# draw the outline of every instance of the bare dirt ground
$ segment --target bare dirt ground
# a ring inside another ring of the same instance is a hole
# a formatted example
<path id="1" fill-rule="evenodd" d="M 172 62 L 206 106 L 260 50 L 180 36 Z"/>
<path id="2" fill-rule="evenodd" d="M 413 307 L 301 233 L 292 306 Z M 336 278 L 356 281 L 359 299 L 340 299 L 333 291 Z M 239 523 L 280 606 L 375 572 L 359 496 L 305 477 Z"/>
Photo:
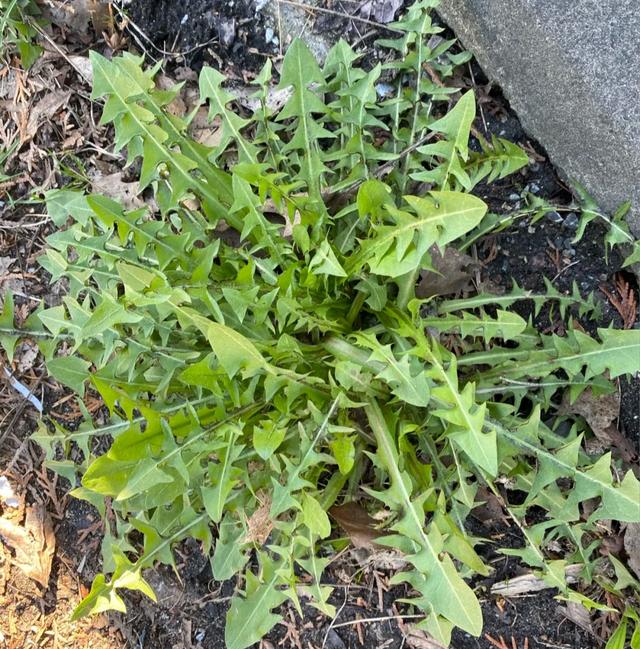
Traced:
<path id="1" fill-rule="evenodd" d="M 98 125 L 100 107 L 90 101 L 90 68 L 86 54 L 91 47 L 108 56 L 129 48 L 164 62 L 163 81 L 187 80 L 178 110 L 186 112 L 194 95 L 194 71 L 206 63 L 218 66 L 240 85 L 249 82 L 268 55 L 277 63 L 285 43 L 274 14 L 257 13 L 254 2 L 153 1 L 141 0 L 129 6 L 132 22 L 128 25 L 117 8 L 93 17 L 68 14 L 67 2 L 49 3 L 59 10 L 43 30 L 44 53 L 27 74 L 15 59 L 0 67 L 0 147 L 11 152 L 3 168 L 8 180 L 0 181 L 0 295 L 15 294 L 19 324 L 40 306 L 59 304 L 66 287 L 51 280 L 37 262 L 52 226 L 38 197 L 48 189 L 64 185 L 92 188 L 130 201 L 135 194 L 135 168 L 123 172 L 124 158 L 114 153 L 110 129 Z M 0 473 L 8 478 L 18 496 L 18 507 L 0 509 L 2 516 L 25 530 L 33 569 L 29 578 L 10 543 L 0 545 L 0 647 L 203 649 L 223 648 L 224 615 L 235 583 L 214 583 L 208 561 L 196 544 L 185 543 L 177 551 L 178 576 L 164 567 L 146 576 L 158 594 L 158 603 L 132 595 L 127 614 L 105 614 L 75 622 L 69 618 L 99 569 L 102 522 L 93 507 L 68 495 L 70 484 L 44 467 L 42 451 L 30 438 L 39 421 L 38 402 L 49 416 L 71 426 L 80 413 L 77 403 L 47 375 L 34 347 L 27 342 L 19 347 L 12 362 L 0 359 Z M 599 326 L 633 326 L 638 317 L 638 287 L 633 276 L 620 271 L 621 259 L 616 253 L 605 254 L 602 229 L 591 225 L 579 245 L 571 245 L 577 217 L 564 214 L 534 223 L 524 219 L 499 234 L 480 241 L 473 252 L 478 262 L 475 280 L 505 291 L 514 279 L 527 289 L 542 289 L 544 275 L 561 291 L 569 291 L 575 281 L 583 294 L 592 292 L 600 307 Z M 303 621 L 289 609 L 282 624 L 261 644 L 262 649 L 428 648 L 434 646 L 412 624 L 414 618 L 394 602 L 405 594 L 389 585 L 390 570 L 375 559 L 362 565 L 361 557 L 346 555 L 333 562 L 325 578 L 338 586 L 334 598 L 339 614 L 332 622 L 308 607 Z M 494 585 L 521 574 L 517 562 L 494 552 L 489 541 L 481 551 L 496 569 L 490 580 L 479 582 L 486 628 L 480 640 L 457 633 L 452 644 L 458 649 L 597 648 L 616 620 L 581 618 L 548 590 L 516 596 L 491 593 Z M 475 88 L 483 111 L 476 128 L 514 140 L 530 151 L 531 164 L 518 175 L 479 190 L 493 210 L 506 214 L 522 201 L 525 191 L 566 204 L 571 197 L 536 144 L 528 139 L 498 91 L 487 84 L 477 66 L 460 71 L 456 84 Z M 322 4 L 328 11 L 301 11 L 305 34 L 342 33 L 371 57 L 371 44 L 384 30 L 376 4 L 352 1 Z M 617 450 L 637 466 L 640 396 L 639 382 L 620 382 Z M 489 509 L 478 515 L 476 535 L 519 547 L 520 532 Z M 541 329 L 561 331 L 564 322 L 548 309 L 535 318 Z M 99 418 L 103 404 L 89 391 L 83 404 Z M 27 392 L 22 395 L 2 371 L 5 367 Z M 610 548 L 619 542 L 614 529 Z M 203 127 L 202 138 L 214 136 Z M 583 321 L 586 330 L 595 323 Z"/>

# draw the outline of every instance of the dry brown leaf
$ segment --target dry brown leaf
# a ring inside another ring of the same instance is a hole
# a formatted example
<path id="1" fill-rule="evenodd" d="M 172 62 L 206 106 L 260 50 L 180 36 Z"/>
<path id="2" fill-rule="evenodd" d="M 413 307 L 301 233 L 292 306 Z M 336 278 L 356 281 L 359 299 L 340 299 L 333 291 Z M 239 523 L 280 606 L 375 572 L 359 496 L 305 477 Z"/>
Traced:
<path id="1" fill-rule="evenodd" d="M 425 632 L 412 625 L 407 625 L 408 631 L 404 636 L 408 648 L 415 649 L 446 649 L 446 647 L 435 640 Z"/>
<path id="2" fill-rule="evenodd" d="M 599 437 L 604 437 L 608 439 L 607 428 L 617 419 L 620 405 L 619 397 L 617 393 L 605 395 L 594 396 L 590 388 L 581 393 L 574 403 L 569 403 L 568 393 L 565 395 L 559 411 L 561 415 L 572 414 L 581 416 L 585 419 L 595 435 Z"/>
<path id="3" fill-rule="evenodd" d="M 247 533 L 244 538 L 243 543 L 250 543 L 262 546 L 267 540 L 273 528 L 273 523 L 270 516 L 271 499 L 266 492 L 260 492 L 258 496 L 261 504 L 247 520 Z"/>
<path id="4" fill-rule="evenodd" d="M 0 275 L 3 275 L 8 272 L 10 268 L 16 261 L 15 257 L 5 256 L 0 256 Z"/>
<path id="5" fill-rule="evenodd" d="M 578 602 L 567 601 L 566 606 L 559 606 L 561 612 L 564 616 L 575 624 L 589 633 L 593 633 L 593 629 L 591 623 L 590 613 L 584 605 Z"/>
<path id="6" fill-rule="evenodd" d="M 489 525 L 494 522 L 500 521 L 505 518 L 505 513 L 502 504 L 495 494 L 485 487 L 481 486 L 478 490 L 476 499 L 483 502 L 473 509 L 471 513 L 474 517 L 485 525 Z"/>
<path id="7" fill-rule="evenodd" d="M 30 108 L 29 115 L 22 143 L 27 141 L 34 137 L 37 132 L 42 120 L 50 120 L 55 113 L 68 102 L 71 92 L 69 91 L 55 90 L 48 93 L 36 104 Z"/>
<path id="8" fill-rule="evenodd" d="M 45 588 L 47 587 L 55 548 L 55 539 L 52 523 L 44 505 L 37 503 L 28 509 L 23 526 L 17 524 L 10 520 L 0 517 L 0 537 L 14 552 L 13 563 L 27 575 Z"/>
<path id="9" fill-rule="evenodd" d="M 165 108 L 171 114 L 177 117 L 183 117 L 187 112 L 187 105 L 179 93 Z M 174 80 L 165 74 L 161 74 L 156 78 L 156 82 L 159 89 L 164 90 L 170 90 L 177 84 Z"/>
<path id="10" fill-rule="evenodd" d="M 23 374 L 32 368 L 39 353 L 38 347 L 33 343 L 26 341 L 18 349 L 17 367 L 16 367 L 18 374 Z"/>
<path id="11" fill-rule="evenodd" d="M 361 17 L 366 19 L 385 24 L 393 21 L 397 12 L 403 4 L 402 0 L 367 0 L 359 7 L 358 12 Z"/>
<path id="12" fill-rule="evenodd" d="M 108 4 L 99 0 L 65 0 L 65 2 L 47 3 L 45 7 L 45 16 L 52 22 L 59 26 L 67 29 L 75 36 L 84 41 L 90 38 L 90 29 L 92 25 L 98 35 L 106 28 L 110 22 L 109 9 Z"/>
<path id="13" fill-rule="evenodd" d="M 76 55 L 72 55 L 68 57 L 69 62 L 73 65 L 74 69 L 91 85 L 93 81 L 93 71 L 91 63 L 88 57 L 84 56 Z"/>
<path id="14" fill-rule="evenodd" d="M 334 506 L 330 508 L 329 513 L 338 523 L 348 535 L 354 547 L 359 548 L 367 548 L 371 549 L 377 546 L 375 540 L 382 534 L 376 527 L 376 521 L 358 504 L 354 502 L 350 502 L 340 506 Z"/>
<path id="15" fill-rule="evenodd" d="M 640 523 L 627 523 L 626 530 L 624 536 L 624 548 L 628 558 L 627 564 L 640 580 Z"/>
<path id="16" fill-rule="evenodd" d="M 289 87 L 281 89 L 273 87 L 268 90 L 265 103 L 268 109 L 273 112 L 277 112 L 290 100 L 293 90 Z M 243 106 L 254 112 L 260 108 L 261 102 L 259 98 L 255 97 L 255 89 L 251 87 L 246 87 L 242 88 L 235 88 L 233 92 L 238 102 Z"/>
<path id="17" fill-rule="evenodd" d="M 126 209 L 132 210 L 137 209 L 145 205 L 144 201 L 138 196 L 138 182 L 124 182 L 122 179 L 122 172 L 117 172 L 106 175 L 96 175 L 92 181 L 92 189 L 95 193 L 99 193 L 107 196 L 115 200 L 122 202 Z"/>
<path id="18" fill-rule="evenodd" d="M 84 136 L 82 132 L 78 130 L 74 130 L 68 137 L 66 137 L 62 143 L 62 149 L 65 150 L 79 148 L 83 144 L 84 140 Z"/>
<path id="19" fill-rule="evenodd" d="M 614 422 L 618 417 L 620 405 L 620 398 L 617 392 L 606 395 L 594 396 L 590 388 L 581 393 L 573 404 L 569 404 L 568 393 L 564 397 L 558 413 L 562 415 L 572 414 L 582 416 L 585 420 L 602 446 L 604 450 L 615 449 L 619 452 L 619 456 L 626 462 L 631 463 L 637 458 L 637 452 L 632 442 L 620 432 Z"/>
<path id="20" fill-rule="evenodd" d="M 189 124 L 189 134 L 199 143 L 212 148 L 217 147 L 221 141 L 222 131 L 220 127 L 220 122 L 219 118 L 214 119 L 211 123 L 208 119 L 208 111 L 206 107 L 200 107 Z"/>
<path id="21" fill-rule="evenodd" d="M 442 255 L 437 247 L 433 246 L 429 251 L 432 259 L 431 265 L 434 270 L 425 270 L 421 272 L 420 280 L 416 289 L 416 296 L 421 299 L 439 295 L 450 295 L 469 288 L 470 282 L 477 265 L 471 257 L 452 248 L 447 248 Z"/>
<path id="22" fill-rule="evenodd" d="M 541 578 L 529 573 L 496 583 L 491 586 L 491 593 L 495 595 L 500 595 L 504 597 L 512 597 L 538 591 L 544 590 L 552 587 Z M 565 569 L 565 577 L 568 584 L 575 583 L 581 570 L 582 566 L 578 564 L 570 564 Z"/>

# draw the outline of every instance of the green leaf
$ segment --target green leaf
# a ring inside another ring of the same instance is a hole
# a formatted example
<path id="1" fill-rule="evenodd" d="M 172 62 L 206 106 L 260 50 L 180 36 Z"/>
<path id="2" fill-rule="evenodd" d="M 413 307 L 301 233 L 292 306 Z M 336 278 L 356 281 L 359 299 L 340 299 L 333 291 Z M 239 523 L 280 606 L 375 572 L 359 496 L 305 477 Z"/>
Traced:
<path id="1" fill-rule="evenodd" d="M 321 538 L 327 538 L 331 533 L 331 524 L 328 515 L 318 501 L 312 496 L 308 494 L 304 494 L 302 505 L 302 509 L 303 519 L 305 524 L 313 534 L 315 534 Z"/>
<path id="2" fill-rule="evenodd" d="M 340 277 L 347 277 L 347 274 L 341 265 L 327 240 L 324 240 L 309 264 L 309 269 L 316 274 Z"/>
<path id="3" fill-rule="evenodd" d="M 374 399 L 364 409 L 378 445 L 378 456 L 391 477 L 391 486 L 386 496 L 400 512 L 401 516 L 392 528 L 399 535 L 392 537 L 386 537 L 382 540 L 392 546 L 410 549 L 407 560 L 417 569 L 418 573 L 402 573 L 394 579 L 409 578 L 411 583 L 430 604 L 434 612 L 473 635 L 479 636 L 482 629 L 482 615 L 479 603 L 472 590 L 459 576 L 451 559 L 443 550 L 443 539 L 435 526 L 430 526 L 429 531 L 425 530 L 425 516 L 421 505 L 427 493 L 412 499 L 411 479 L 398 465 L 398 452 L 382 411 Z"/>
<path id="4" fill-rule="evenodd" d="M 475 98 L 473 90 L 469 90 L 460 98 L 452 110 L 448 112 L 445 116 L 429 124 L 429 129 L 436 132 L 444 134 L 448 141 L 452 142 L 454 146 L 460 154 L 463 160 L 467 160 L 468 156 L 468 144 L 471 128 L 476 115 Z"/>
<path id="5" fill-rule="evenodd" d="M 483 201 L 473 196 L 455 192 L 430 192 L 428 199 L 408 195 L 404 198 L 415 211 L 415 215 L 395 208 L 387 207 L 394 221 L 393 225 L 374 226 L 375 236 L 362 242 L 361 249 L 352 259 L 349 269 L 368 264 L 374 274 L 392 277 L 398 277 L 419 269 L 423 266 L 423 260 L 430 247 L 435 244 L 442 247 L 467 233 L 479 224 L 486 212 L 487 208 Z"/>
<path id="6" fill-rule="evenodd" d="M 296 118 L 297 123 L 292 139 L 283 147 L 283 151 L 298 151 L 302 157 L 299 166 L 299 178 L 304 181 L 312 198 L 320 202 L 320 184 L 325 168 L 321 160 L 318 143 L 318 138 L 331 138 L 334 134 L 321 126 L 313 116 L 324 113 L 328 110 L 319 96 L 308 87 L 313 83 L 322 84 L 324 80 L 322 73 L 313 55 L 305 43 L 297 37 L 288 48 L 283 61 L 278 89 L 283 89 L 289 86 L 293 87 L 293 94 L 277 117 L 280 121 L 290 118 Z"/>
<path id="7" fill-rule="evenodd" d="M 225 640 L 227 649 L 245 649 L 256 643 L 270 631 L 276 623 L 282 619 L 281 615 L 272 613 L 272 610 L 279 606 L 287 597 L 284 591 L 278 589 L 279 578 L 276 567 L 265 553 L 259 553 L 262 572 L 262 581 L 250 571 L 245 572 L 245 598 L 234 597 L 226 617 Z"/>
<path id="8" fill-rule="evenodd" d="M 339 435 L 329 443 L 332 452 L 337 462 L 340 473 L 347 476 L 351 471 L 355 462 L 355 447 L 353 437 L 342 434 L 344 435 Z"/>
<path id="9" fill-rule="evenodd" d="M 14 324 L 14 305 L 13 294 L 8 291 L 4 295 L 2 311 L 0 314 L 0 344 L 6 353 L 9 363 L 13 363 L 14 352 L 19 336 L 11 332 L 15 331 Z"/>
<path id="10" fill-rule="evenodd" d="M 250 340 L 235 330 L 225 325 L 212 322 L 192 309 L 185 307 L 176 307 L 177 313 L 196 326 L 206 337 L 218 360 L 230 378 L 234 377 L 241 368 L 245 369 L 249 374 L 261 369 L 266 370 L 269 364 Z"/>
<path id="11" fill-rule="evenodd" d="M 243 550 L 242 538 L 244 537 L 245 533 L 244 529 L 234 520 L 227 514 L 218 526 L 218 538 L 215 545 L 215 550 L 211 562 L 213 577 L 218 581 L 225 581 L 230 579 L 241 571 L 247 562 L 249 557 L 248 553 Z"/>
<path id="12" fill-rule="evenodd" d="M 75 391 L 82 397 L 84 396 L 85 386 L 85 382 L 91 375 L 89 371 L 91 363 L 77 356 L 57 356 L 46 361 L 47 370 L 56 380 Z"/>
<path id="13" fill-rule="evenodd" d="M 199 84 L 201 98 L 209 101 L 209 121 L 219 116 L 221 117 L 222 129 L 220 140 L 217 150 L 218 154 L 224 151 L 230 142 L 235 142 L 241 161 L 255 162 L 258 149 L 241 135 L 241 130 L 249 124 L 249 120 L 243 119 L 234 112 L 227 109 L 226 105 L 236 99 L 233 95 L 222 88 L 221 85 L 225 78 L 221 73 L 211 67 L 204 67 L 200 73 Z"/>
<path id="14" fill-rule="evenodd" d="M 430 401 L 430 387 L 426 374 L 422 371 L 416 371 L 416 366 L 411 364 L 409 355 L 405 354 L 398 360 L 390 345 L 380 345 L 374 337 L 360 335 L 356 338 L 360 344 L 367 347 L 372 351 L 368 361 L 376 361 L 383 364 L 383 369 L 376 376 L 387 383 L 392 389 L 393 394 L 403 401 L 412 405 L 426 407 Z"/>
<path id="15" fill-rule="evenodd" d="M 142 316 L 134 313 L 128 312 L 123 305 L 116 301 L 108 295 L 102 295 L 102 300 L 92 313 L 88 320 L 82 325 L 81 335 L 82 339 L 97 336 L 102 336 L 106 330 L 116 325 L 136 323 L 140 322 Z"/>
<path id="16" fill-rule="evenodd" d="M 235 437 L 232 437 L 229 445 L 220 450 L 217 463 L 211 464 L 209 469 L 212 486 L 201 488 L 204 506 L 209 516 L 214 523 L 219 523 L 224 513 L 226 504 L 242 473 L 238 468 L 233 466 L 240 456 L 245 446 L 235 443 Z"/>
<path id="17" fill-rule="evenodd" d="M 264 460 L 269 459 L 282 443 L 285 438 L 286 433 L 286 429 L 276 421 L 268 420 L 264 420 L 254 427 L 253 436 L 253 444 L 254 448 L 260 457 Z"/>

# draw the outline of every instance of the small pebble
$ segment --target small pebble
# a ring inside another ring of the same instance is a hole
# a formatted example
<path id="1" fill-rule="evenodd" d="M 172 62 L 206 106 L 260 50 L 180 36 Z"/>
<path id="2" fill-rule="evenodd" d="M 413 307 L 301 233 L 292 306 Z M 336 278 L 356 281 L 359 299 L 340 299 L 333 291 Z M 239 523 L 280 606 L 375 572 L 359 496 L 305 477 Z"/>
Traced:
<path id="1" fill-rule="evenodd" d="M 378 96 L 383 97 L 387 97 L 393 94 L 395 89 L 392 85 L 385 83 L 378 83 L 375 87 Z"/>
<path id="2" fill-rule="evenodd" d="M 274 29 L 268 26 L 265 30 L 265 40 L 267 43 L 271 43 L 273 39 L 274 35 Z"/>
<path id="3" fill-rule="evenodd" d="M 576 251 L 575 249 L 570 247 L 565 250 L 564 254 L 569 257 L 575 257 L 576 255 Z"/>
<path id="4" fill-rule="evenodd" d="M 513 201 L 519 201 L 521 197 L 520 195 L 516 193 L 513 193 L 509 195 L 508 200 Z"/>
<path id="5" fill-rule="evenodd" d="M 563 223 L 563 217 L 556 211 L 551 211 L 546 214 L 546 218 L 550 220 L 552 222 L 556 224 Z"/>
<path id="6" fill-rule="evenodd" d="M 528 233 L 531 234 L 535 233 L 536 230 L 534 226 L 529 226 L 527 230 Z"/>
<path id="7" fill-rule="evenodd" d="M 568 250 L 572 248 L 573 242 L 573 237 L 568 237 L 564 239 L 563 247 Z"/>
<path id="8" fill-rule="evenodd" d="M 571 230 L 577 230 L 579 223 L 579 218 L 575 213 L 571 212 L 565 218 L 563 224 L 564 227 Z"/>
<path id="9" fill-rule="evenodd" d="M 235 20 L 233 18 L 226 20 L 221 20 L 218 25 L 218 32 L 220 41 L 223 46 L 229 47 L 235 40 L 236 32 Z"/>
<path id="10" fill-rule="evenodd" d="M 530 186 L 530 192 L 534 194 L 536 194 L 540 192 L 540 186 L 536 183 L 531 183 Z"/>
<path id="11" fill-rule="evenodd" d="M 564 239 L 561 237 L 556 237 L 553 242 L 556 249 L 561 250 L 564 246 Z"/>

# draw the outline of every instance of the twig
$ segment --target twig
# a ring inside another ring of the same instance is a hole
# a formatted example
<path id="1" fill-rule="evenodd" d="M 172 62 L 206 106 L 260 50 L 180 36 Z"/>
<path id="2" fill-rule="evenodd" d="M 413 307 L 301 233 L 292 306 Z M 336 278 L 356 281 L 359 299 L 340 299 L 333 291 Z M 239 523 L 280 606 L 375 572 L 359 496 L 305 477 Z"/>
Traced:
<path id="1" fill-rule="evenodd" d="M 487 123 L 485 117 L 482 102 L 478 101 L 478 105 L 479 107 L 485 133 L 488 137 L 489 133 Z M 474 91 L 477 87 L 477 83 L 476 85 L 475 77 L 472 66 L 469 60 L 468 66 L 474 88 Z"/>
<path id="2" fill-rule="evenodd" d="M 568 269 L 573 266 L 581 262 L 579 261 L 581 260 L 576 260 L 563 268 L 553 277 L 551 281 L 553 282 L 562 274 Z"/>
<path id="3" fill-rule="evenodd" d="M 344 595 L 344 600 L 341 606 L 334 617 L 333 617 L 325 634 L 323 640 L 321 649 L 324 649 L 330 632 L 335 626 L 335 622 L 339 617 L 341 613 L 345 607 L 347 602 L 349 591 L 346 587 Z"/>
<path id="4" fill-rule="evenodd" d="M 345 622 L 333 625 L 333 629 L 363 623 L 371 623 L 395 620 L 412 619 L 424 619 L 425 615 L 423 614 L 408 614 L 406 615 L 397 615 L 383 616 L 371 618 L 366 618 L 355 620 Z"/>
<path id="5" fill-rule="evenodd" d="M 175 52 L 168 51 L 157 46 L 152 40 L 130 17 L 123 13 L 119 7 L 115 6 L 116 10 L 121 18 L 126 19 L 126 24 L 131 26 L 151 47 L 164 56 L 171 58 L 178 58 L 183 57 L 209 45 L 219 39 L 215 37 L 203 43 L 199 43 L 186 50 Z M 145 53 L 149 54 L 144 47 L 140 43 L 136 37 L 136 39 Z"/>
<path id="6" fill-rule="evenodd" d="M 58 53 L 61 56 L 69 63 L 83 80 L 91 86 L 92 79 L 88 77 L 82 69 L 74 63 L 69 57 L 41 27 L 34 22 L 31 22 L 31 24 L 38 32 Z"/>
<path id="7" fill-rule="evenodd" d="M 391 27 L 382 23 L 381 23 L 346 13 L 326 8 L 313 6 L 291 0 L 278 0 L 280 2 L 303 9 L 311 13 L 315 11 L 332 15 L 374 26 L 379 29 L 391 31 L 396 33 L 405 34 L 403 30 Z"/>

